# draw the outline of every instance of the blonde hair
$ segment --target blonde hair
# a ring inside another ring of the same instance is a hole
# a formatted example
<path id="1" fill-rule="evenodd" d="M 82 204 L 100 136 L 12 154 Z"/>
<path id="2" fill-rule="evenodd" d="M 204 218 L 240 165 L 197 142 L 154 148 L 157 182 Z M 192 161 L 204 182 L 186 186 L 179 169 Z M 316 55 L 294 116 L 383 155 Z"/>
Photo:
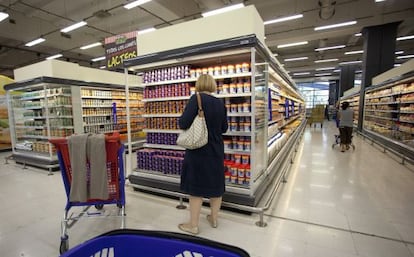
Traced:
<path id="1" fill-rule="evenodd" d="M 196 91 L 200 92 L 204 91 L 211 92 L 211 93 L 216 92 L 217 88 L 216 82 L 212 76 L 207 74 L 201 74 L 197 80 L 195 87 Z"/>

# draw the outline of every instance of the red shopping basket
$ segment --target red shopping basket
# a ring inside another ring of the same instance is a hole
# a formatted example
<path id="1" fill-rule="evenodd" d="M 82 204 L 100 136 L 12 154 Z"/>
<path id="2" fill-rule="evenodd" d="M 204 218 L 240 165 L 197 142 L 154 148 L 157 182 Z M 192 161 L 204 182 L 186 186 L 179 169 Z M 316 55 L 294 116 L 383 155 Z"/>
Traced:
<path id="1" fill-rule="evenodd" d="M 97 209 L 102 209 L 105 204 L 116 204 L 120 210 L 120 214 L 124 220 L 125 213 L 125 181 L 123 161 L 123 152 L 124 148 L 120 141 L 119 133 L 115 133 L 112 135 L 106 135 L 105 138 L 108 184 L 108 199 L 88 199 L 84 202 L 71 202 L 69 198 L 72 181 L 72 173 L 77 171 L 72 170 L 67 140 L 66 138 L 50 139 L 49 142 L 53 144 L 56 148 L 63 181 L 67 198 L 67 201 L 65 209 L 64 218 L 62 221 L 62 227 L 60 251 L 62 253 L 68 250 L 68 237 L 67 232 L 69 219 L 68 216 L 68 212 L 72 206 L 90 206 L 94 205 Z M 87 183 L 89 183 L 90 176 L 87 174 Z M 123 220 L 121 227 L 124 226 L 125 221 Z"/>

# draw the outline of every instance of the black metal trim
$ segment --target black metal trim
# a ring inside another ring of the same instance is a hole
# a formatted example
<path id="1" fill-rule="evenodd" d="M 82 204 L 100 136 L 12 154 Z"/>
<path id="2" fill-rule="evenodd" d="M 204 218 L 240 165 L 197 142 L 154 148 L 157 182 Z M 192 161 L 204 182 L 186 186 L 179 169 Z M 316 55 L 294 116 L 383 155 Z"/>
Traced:
<path id="1" fill-rule="evenodd" d="M 131 174 L 128 178 L 131 183 L 136 185 L 140 185 L 148 187 L 155 188 L 175 192 L 182 192 L 179 187 L 179 184 L 174 183 L 155 179 L 142 177 Z M 226 191 L 223 196 L 223 201 L 243 205 L 252 206 L 256 206 L 259 200 L 256 196 L 243 195 L 230 192 Z"/>
<path id="2" fill-rule="evenodd" d="M 126 60 L 124 60 L 123 65 L 124 68 L 156 62 L 187 57 L 190 56 L 215 52 L 226 50 L 251 46 L 255 46 L 258 41 L 255 34 L 249 35 L 233 38 L 222 40 L 191 46 L 149 54 Z"/>
<path id="3" fill-rule="evenodd" d="M 414 160 L 414 153 L 409 147 L 405 147 L 394 140 L 390 138 L 381 135 L 367 129 L 363 129 L 362 133 L 367 135 L 372 138 L 381 143 L 385 146 L 395 151 L 404 156 L 406 156 L 411 159 Z"/>
<path id="4" fill-rule="evenodd" d="M 8 84 L 3 87 L 7 91 L 12 90 L 16 90 L 20 89 L 24 87 L 38 84 L 43 83 L 53 83 L 67 85 L 77 86 L 98 87 L 103 87 L 112 88 L 123 89 L 126 87 L 123 85 L 112 84 L 93 82 L 88 82 L 77 80 L 58 78 L 51 77 L 45 76 L 41 76 L 43 77 L 38 77 L 18 82 Z"/>

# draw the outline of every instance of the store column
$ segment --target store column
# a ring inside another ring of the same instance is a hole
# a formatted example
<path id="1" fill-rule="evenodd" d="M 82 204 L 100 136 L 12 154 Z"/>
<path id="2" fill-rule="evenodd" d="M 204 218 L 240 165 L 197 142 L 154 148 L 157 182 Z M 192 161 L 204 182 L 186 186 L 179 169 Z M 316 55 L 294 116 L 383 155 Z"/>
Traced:
<path id="1" fill-rule="evenodd" d="M 339 98 L 343 96 L 344 92 L 354 87 L 355 77 L 356 66 L 354 65 L 342 65 L 340 68 L 340 72 L 339 91 Z"/>
<path id="2" fill-rule="evenodd" d="M 329 97 L 328 101 L 329 105 L 335 105 L 337 102 L 339 98 L 339 94 L 338 96 L 339 90 L 339 80 L 330 80 L 329 83 Z"/>
<path id="3" fill-rule="evenodd" d="M 362 132 L 362 123 L 364 108 L 364 98 L 365 88 L 371 86 L 372 82 L 372 78 L 394 67 L 397 30 L 398 26 L 401 22 L 394 22 L 391 23 L 363 28 L 362 32 L 364 43 L 363 65 L 362 66 L 363 70 L 361 88 L 360 92 L 359 111 L 358 130 Z"/>

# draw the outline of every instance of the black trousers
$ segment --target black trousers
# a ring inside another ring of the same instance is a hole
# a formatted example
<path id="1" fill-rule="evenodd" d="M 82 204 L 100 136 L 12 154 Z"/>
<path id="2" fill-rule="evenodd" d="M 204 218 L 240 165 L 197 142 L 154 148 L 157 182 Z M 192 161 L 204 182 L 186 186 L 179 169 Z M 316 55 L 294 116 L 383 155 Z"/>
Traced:
<path id="1" fill-rule="evenodd" d="M 341 144 L 351 144 L 352 135 L 353 129 L 353 127 L 339 127 L 340 135 Z"/>

